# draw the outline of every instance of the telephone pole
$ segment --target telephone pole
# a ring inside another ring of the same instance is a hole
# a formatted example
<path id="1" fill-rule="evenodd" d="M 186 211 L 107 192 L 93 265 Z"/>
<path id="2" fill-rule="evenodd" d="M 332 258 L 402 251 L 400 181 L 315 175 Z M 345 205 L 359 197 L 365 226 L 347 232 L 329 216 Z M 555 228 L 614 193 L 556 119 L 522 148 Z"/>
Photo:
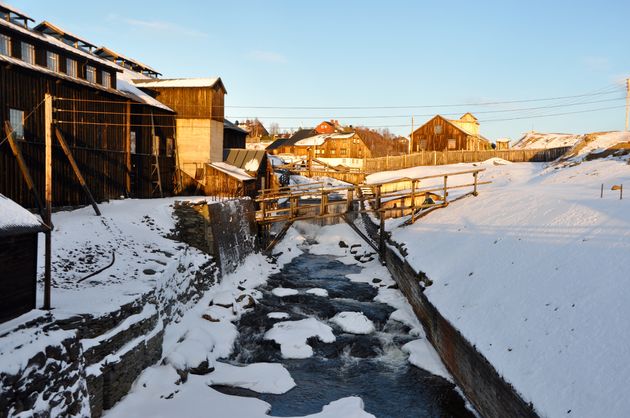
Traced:
<path id="1" fill-rule="evenodd" d="M 629 132 L 630 112 L 630 78 L 626 78 L 626 109 L 625 130 Z"/>
<path id="2" fill-rule="evenodd" d="M 408 153 L 411 154 L 413 151 L 413 142 L 414 124 L 414 118 L 412 114 L 411 119 L 411 133 L 409 141 Z"/>

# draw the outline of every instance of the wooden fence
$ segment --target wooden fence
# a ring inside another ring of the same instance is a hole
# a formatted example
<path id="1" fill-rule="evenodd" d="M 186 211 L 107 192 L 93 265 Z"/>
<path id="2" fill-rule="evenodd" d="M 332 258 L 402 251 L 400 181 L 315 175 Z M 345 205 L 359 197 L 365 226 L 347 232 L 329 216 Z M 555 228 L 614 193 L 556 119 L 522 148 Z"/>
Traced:
<path id="1" fill-rule="evenodd" d="M 371 158 L 365 159 L 364 170 L 367 173 L 401 169 L 419 166 L 452 164 L 459 163 L 466 163 L 484 161 L 491 158 L 501 158 L 508 161 L 515 162 L 547 162 L 556 160 L 566 153 L 571 147 L 558 147 L 560 148 L 540 149 L 521 149 L 499 150 L 461 151 L 426 151 L 398 156 Z"/>

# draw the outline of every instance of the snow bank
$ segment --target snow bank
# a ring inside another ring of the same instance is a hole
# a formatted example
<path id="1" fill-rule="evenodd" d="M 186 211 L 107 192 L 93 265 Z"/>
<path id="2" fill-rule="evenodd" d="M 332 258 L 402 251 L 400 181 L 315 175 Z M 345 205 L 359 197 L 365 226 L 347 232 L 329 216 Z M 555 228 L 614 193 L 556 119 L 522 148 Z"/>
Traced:
<path id="1" fill-rule="evenodd" d="M 409 263 L 417 270 L 425 272 L 434 283 L 424 293 L 439 310 L 497 369 L 542 416 L 565 416 L 570 409 L 572 417 L 599 417 L 604 410 L 607 417 L 627 417 L 630 413 L 630 399 L 626 395 L 630 364 L 630 336 L 623 318 L 630 317 L 630 306 L 626 289 L 630 288 L 630 200 L 619 200 L 617 195 L 608 191 L 612 184 L 630 184 L 630 170 L 625 160 L 611 158 L 556 168 L 532 163 L 489 166 L 480 179 L 492 179 L 493 183 L 484 187 L 478 197 L 461 200 L 431 214 L 411 226 L 392 230 L 394 241 L 406 244 Z M 607 191 L 601 200 L 598 192 L 603 182 Z M 379 291 L 379 301 L 394 295 Z"/>
<path id="2" fill-rule="evenodd" d="M 287 321 L 275 323 L 271 330 L 266 332 L 264 338 L 268 340 L 272 340 L 280 344 L 283 357 L 288 359 L 293 358 L 298 359 L 311 357 L 313 354 L 313 349 L 306 342 L 309 337 L 316 337 L 327 344 L 336 340 L 331 327 L 313 318 L 309 318 L 298 321 Z"/>

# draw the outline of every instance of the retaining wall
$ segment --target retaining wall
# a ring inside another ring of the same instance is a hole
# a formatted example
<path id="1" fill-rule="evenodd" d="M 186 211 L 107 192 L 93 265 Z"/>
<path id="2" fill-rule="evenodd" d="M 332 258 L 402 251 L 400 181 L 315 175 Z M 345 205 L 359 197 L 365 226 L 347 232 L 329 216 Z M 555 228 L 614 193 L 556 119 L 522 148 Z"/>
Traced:
<path id="1" fill-rule="evenodd" d="M 214 284 L 221 273 L 233 270 L 244 257 L 255 250 L 254 220 L 242 215 L 252 203 L 248 200 L 215 203 L 202 209 L 208 216 L 188 216 L 178 226 L 189 229 L 187 233 L 177 232 L 173 235 L 185 235 L 193 246 L 224 258 L 222 269 L 216 264 L 195 265 L 188 249 L 176 255 L 177 261 L 168 266 L 154 289 L 140 296 L 132 302 L 101 316 L 86 314 L 57 320 L 52 314 L 39 311 L 32 312 L 34 319 L 11 328 L 10 324 L 4 324 L 5 333 L 0 332 L 0 345 L 7 361 L 20 360 L 15 364 L 4 364 L 0 372 L 0 418 L 14 416 L 23 412 L 26 416 L 49 417 L 65 416 L 98 417 L 127 394 L 133 383 L 143 370 L 161 360 L 164 326 L 179 318 Z M 206 228 L 213 239 L 208 241 Z"/>
<path id="2" fill-rule="evenodd" d="M 425 286 L 432 282 L 423 272 L 416 272 L 403 257 L 396 244 L 388 240 L 382 257 L 389 271 L 406 297 L 423 326 L 427 336 L 458 385 L 464 392 L 469 400 L 483 417 L 490 418 L 522 417 L 527 418 L 539 417 L 532 406 L 523 400 L 514 387 L 503 379 L 492 365 L 439 311 L 428 299 L 423 292 Z M 369 219 L 369 215 L 363 214 L 362 218 L 368 233 L 374 241 L 378 242 L 378 227 Z"/>

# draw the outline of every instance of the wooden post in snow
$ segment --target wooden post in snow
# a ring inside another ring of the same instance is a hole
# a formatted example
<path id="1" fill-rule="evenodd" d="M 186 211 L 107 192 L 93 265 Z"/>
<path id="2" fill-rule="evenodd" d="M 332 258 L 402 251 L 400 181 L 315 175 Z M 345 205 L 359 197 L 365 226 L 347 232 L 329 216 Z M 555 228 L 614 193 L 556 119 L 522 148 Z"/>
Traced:
<path id="1" fill-rule="evenodd" d="M 131 105 L 129 100 L 126 104 L 125 127 L 125 152 L 126 156 L 125 160 L 126 166 L 126 187 L 127 197 L 131 196 L 131 137 L 131 120 L 130 109 Z"/>
<path id="2" fill-rule="evenodd" d="M 47 310 L 51 309 L 51 224 L 52 198 L 52 135 L 53 109 L 52 96 L 46 92 L 45 97 L 45 189 L 45 217 L 44 222 L 49 228 L 45 233 L 45 264 L 44 287 L 44 299 L 43 308 Z"/>
<path id="3" fill-rule="evenodd" d="M 448 176 L 446 175 L 444 176 L 443 195 L 443 201 L 444 205 L 446 205 L 448 204 L 447 195 L 448 194 L 447 187 L 447 180 Z"/>

